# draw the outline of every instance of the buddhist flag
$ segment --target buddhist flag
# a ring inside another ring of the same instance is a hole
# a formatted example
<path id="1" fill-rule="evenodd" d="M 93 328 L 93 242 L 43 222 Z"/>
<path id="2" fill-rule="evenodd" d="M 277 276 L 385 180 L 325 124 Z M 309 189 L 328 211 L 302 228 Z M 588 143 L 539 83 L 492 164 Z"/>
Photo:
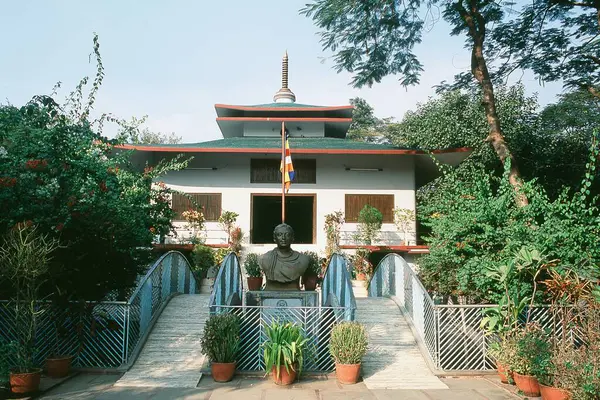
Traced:
<path id="1" fill-rule="evenodd" d="M 289 146 L 288 137 L 289 135 L 286 134 L 285 143 L 285 156 L 281 163 L 280 170 L 283 174 L 284 165 L 285 167 L 285 189 L 286 193 L 288 192 L 292 181 L 294 180 L 295 174 L 291 158 L 291 154 Z"/>

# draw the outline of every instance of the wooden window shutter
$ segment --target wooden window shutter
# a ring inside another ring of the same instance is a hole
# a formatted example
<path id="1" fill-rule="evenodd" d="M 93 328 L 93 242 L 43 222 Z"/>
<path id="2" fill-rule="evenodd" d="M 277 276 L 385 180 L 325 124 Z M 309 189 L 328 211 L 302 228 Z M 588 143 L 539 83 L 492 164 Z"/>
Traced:
<path id="1" fill-rule="evenodd" d="M 358 217 L 360 212 L 367 204 L 378 209 L 383 214 L 383 223 L 394 223 L 394 217 L 393 213 L 394 203 L 394 195 L 379 195 L 345 194 L 345 220 L 348 222 L 358 222 Z"/>
<path id="2" fill-rule="evenodd" d="M 280 159 L 251 159 L 251 169 L 250 183 L 281 183 Z M 292 159 L 295 173 L 295 178 L 292 183 L 316 184 L 316 159 Z"/>
<path id="3" fill-rule="evenodd" d="M 188 193 L 185 195 L 177 193 L 174 193 L 172 197 L 172 208 L 177 214 L 175 218 L 177 220 L 184 220 L 181 216 L 182 212 L 194 207 L 194 206 L 190 198 L 196 203 L 198 207 L 203 207 L 204 216 L 206 221 L 217 221 L 221 214 L 221 205 L 222 197 L 221 193 Z"/>

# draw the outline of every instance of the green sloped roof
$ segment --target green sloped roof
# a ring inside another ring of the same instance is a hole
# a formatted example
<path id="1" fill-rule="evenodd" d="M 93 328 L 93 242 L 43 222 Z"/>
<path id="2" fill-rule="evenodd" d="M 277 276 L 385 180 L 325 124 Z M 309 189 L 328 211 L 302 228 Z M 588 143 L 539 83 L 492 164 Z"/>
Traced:
<path id="1" fill-rule="evenodd" d="M 281 147 L 281 139 L 278 137 L 234 137 L 197 143 L 169 144 L 163 144 L 141 145 L 147 147 L 160 147 L 164 148 L 168 147 L 179 148 L 235 148 L 242 149 L 246 148 L 250 149 L 255 148 L 271 148 L 275 149 Z M 344 139 L 324 137 L 310 138 L 305 138 L 291 137 L 289 141 L 291 149 L 327 149 L 369 150 L 374 150 L 407 149 L 385 144 L 368 143 Z"/>

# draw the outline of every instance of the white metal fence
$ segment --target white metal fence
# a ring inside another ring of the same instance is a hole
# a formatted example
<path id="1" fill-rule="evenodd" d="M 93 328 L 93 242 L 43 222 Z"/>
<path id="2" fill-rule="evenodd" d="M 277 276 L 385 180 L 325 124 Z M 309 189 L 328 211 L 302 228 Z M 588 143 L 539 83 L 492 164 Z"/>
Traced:
<path id="1" fill-rule="evenodd" d="M 137 288 L 127 301 L 108 301 L 93 303 L 70 304 L 70 309 L 53 307 L 49 302 L 36 302 L 37 321 L 34 336 L 35 362 L 40 366 L 51 353 L 74 355 L 73 365 L 77 367 L 106 368 L 115 368 L 126 365 L 139 350 L 144 337 L 168 300 L 175 293 L 195 293 L 197 285 L 186 258 L 180 252 L 168 252 L 159 258 L 139 281 Z M 0 301 L 0 343 L 23 340 L 24 333 L 17 328 L 23 326 L 18 319 L 26 317 L 19 313 L 13 302 Z"/>
<path id="2" fill-rule="evenodd" d="M 409 264 L 398 254 L 388 254 L 378 265 L 369 286 L 369 297 L 391 296 L 399 306 L 416 333 L 416 339 L 422 346 L 426 357 L 436 369 L 444 371 L 478 371 L 496 369 L 493 361 L 488 355 L 488 348 L 493 339 L 487 336 L 480 326 L 486 308 L 494 307 L 491 305 L 439 305 L 434 302 Z M 551 313 L 548 307 L 537 307 L 531 310 L 530 319 L 557 336 L 562 334 L 562 324 L 560 319 Z M 573 335 L 577 332 L 569 331 L 567 335 Z"/>

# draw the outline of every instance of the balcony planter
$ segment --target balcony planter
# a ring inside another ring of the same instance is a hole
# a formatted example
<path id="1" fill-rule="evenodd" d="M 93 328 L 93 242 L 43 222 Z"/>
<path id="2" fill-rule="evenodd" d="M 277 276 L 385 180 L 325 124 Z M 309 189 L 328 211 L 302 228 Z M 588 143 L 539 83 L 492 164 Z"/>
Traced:
<path id="1" fill-rule="evenodd" d="M 37 392 L 39 389 L 42 370 L 40 369 L 35 369 L 30 372 L 11 372 L 9 377 L 11 389 L 12 392 L 21 394 Z"/>
<path id="2" fill-rule="evenodd" d="M 517 388 L 523 392 L 526 396 L 530 396 L 535 397 L 540 396 L 540 386 L 536 377 L 531 375 L 522 375 L 515 372 L 513 374 L 514 378 Z"/>
<path id="3" fill-rule="evenodd" d="M 211 365 L 211 372 L 214 382 L 227 382 L 231 381 L 235 373 L 236 367 L 236 362 L 230 363 L 214 363 L 214 361 Z"/>
<path id="4" fill-rule="evenodd" d="M 360 375 L 360 369 L 361 365 L 360 363 L 356 364 L 344 364 L 336 363 L 336 376 L 338 381 L 343 384 L 354 384 L 358 382 Z"/>
<path id="5" fill-rule="evenodd" d="M 571 400 L 571 395 L 568 391 L 561 389 L 544 385 L 539 383 L 542 400 Z"/>
<path id="6" fill-rule="evenodd" d="M 64 355 L 55 356 L 46 359 L 46 373 L 49 377 L 54 378 L 61 378 L 65 377 L 69 375 L 71 365 L 73 357 Z"/>

